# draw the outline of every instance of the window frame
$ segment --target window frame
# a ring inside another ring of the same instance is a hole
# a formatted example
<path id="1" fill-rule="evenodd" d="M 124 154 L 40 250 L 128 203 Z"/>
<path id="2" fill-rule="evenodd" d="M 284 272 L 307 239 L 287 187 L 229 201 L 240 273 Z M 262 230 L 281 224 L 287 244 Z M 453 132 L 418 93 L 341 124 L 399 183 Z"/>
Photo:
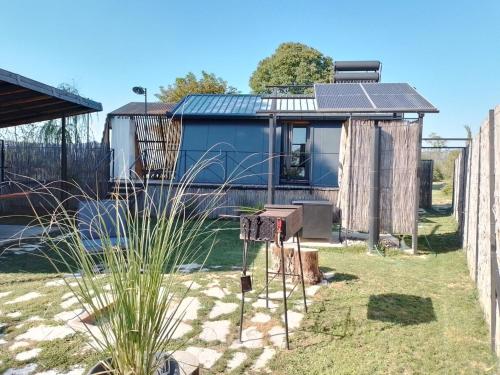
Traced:
<path id="1" fill-rule="evenodd" d="M 310 158 L 311 138 L 310 140 L 311 132 L 310 123 L 302 121 L 288 121 L 282 123 L 281 132 L 282 130 L 281 139 L 281 149 L 282 151 L 280 159 L 280 179 L 279 177 L 280 184 L 293 185 L 310 185 L 310 174 L 311 162 Z M 293 128 L 305 128 L 306 132 L 305 155 L 306 153 L 305 161 L 303 162 L 305 174 L 304 178 L 292 178 L 285 173 L 286 169 L 290 168 L 293 144 Z"/>

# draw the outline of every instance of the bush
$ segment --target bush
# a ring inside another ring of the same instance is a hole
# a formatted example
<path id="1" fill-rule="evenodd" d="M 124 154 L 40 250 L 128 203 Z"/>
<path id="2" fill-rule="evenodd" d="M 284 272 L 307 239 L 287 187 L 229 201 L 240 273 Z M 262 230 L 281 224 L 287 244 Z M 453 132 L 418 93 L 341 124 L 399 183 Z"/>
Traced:
<path id="1" fill-rule="evenodd" d="M 441 170 L 438 166 L 434 166 L 433 173 L 433 182 L 442 181 L 444 178 L 443 172 Z"/>
<path id="2" fill-rule="evenodd" d="M 447 195 L 447 196 L 452 194 L 452 189 L 453 191 L 451 184 L 449 183 L 445 183 L 442 189 L 441 189 L 444 194 Z"/>

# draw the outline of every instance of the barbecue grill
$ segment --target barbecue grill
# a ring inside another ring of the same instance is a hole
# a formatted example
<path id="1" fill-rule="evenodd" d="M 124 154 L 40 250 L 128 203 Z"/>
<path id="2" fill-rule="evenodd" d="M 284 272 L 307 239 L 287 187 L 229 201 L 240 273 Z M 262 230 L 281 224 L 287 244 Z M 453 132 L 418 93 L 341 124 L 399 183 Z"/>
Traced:
<path id="1" fill-rule="evenodd" d="M 297 277 L 302 286 L 302 290 L 305 312 L 307 312 L 307 306 L 304 282 L 299 238 L 298 234 L 302 227 L 303 219 L 303 210 L 302 206 L 292 205 L 265 205 L 264 210 L 254 214 L 240 216 L 240 237 L 243 241 L 243 263 L 241 281 L 242 298 L 241 302 L 240 325 L 240 341 L 242 340 L 243 318 L 245 299 L 245 293 L 252 290 L 252 284 L 250 276 L 247 275 L 247 264 L 248 246 L 250 241 L 265 242 L 266 246 L 266 272 L 265 293 L 266 307 L 269 307 L 269 283 L 272 281 L 281 273 L 282 279 L 286 345 L 289 350 L 288 323 L 286 277 L 291 276 Z M 295 236 L 297 243 L 297 250 L 300 266 L 300 274 L 285 273 L 285 267 L 284 242 Z M 281 248 L 280 260 L 281 262 L 279 272 L 269 272 L 269 243 L 273 242 Z M 290 294 L 295 290 L 296 283 Z M 271 279 L 268 278 L 272 275 Z"/>

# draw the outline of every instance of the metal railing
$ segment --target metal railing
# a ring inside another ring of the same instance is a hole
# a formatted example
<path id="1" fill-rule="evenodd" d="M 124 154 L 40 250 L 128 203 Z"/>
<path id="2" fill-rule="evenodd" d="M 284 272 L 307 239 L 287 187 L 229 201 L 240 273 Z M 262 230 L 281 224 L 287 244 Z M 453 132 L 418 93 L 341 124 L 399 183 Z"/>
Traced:
<path id="1" fill-rule="evenodd" d="M 130 177 L 138 171 L 136 167 L 140 162 L 141 168 L 140 178 L 145 180 L 179 179 L 201 160 L 213 160 L 200 173 L 196 181 L 210 183 L 222 183 L 243 181 L 247 184 L 251 179 L 254 184 L 263 185 L 267 184 L 267 172 L 269 153 L 263 152 L 228 150 L 213 150 L 183 149 L 179 150 L 173 149 L 167 151 L 178 152 L 177 164 L 171 168 L 160 171 L 151 169 L 148 163 L 147 148 L 133 161 L 129 168 Z M 310 152 L 297 154 L 274 153 L 274 157 L 279 164 L 280 181 L 288 181 L 292 183 L 307 183 L 313 181 L 318 182 L 330 175 L 332 171 L 327 172 L 319 176 L 313 175 L 315 164 L 322 162 L 322 158 L 333 158 L 338 159 L 338 153 Z M 294 157 L 300 157 L 300 166 L 307 168 L 306 178 L 302 180 L 289 178 L 296 167 L 292 165 L 289 172 L 286 166 L 290 164 L 287 160 Z M 157 152 L 153 148 L 150 152 Z M 168 178 L 160 176 L 170 176 Z"/>

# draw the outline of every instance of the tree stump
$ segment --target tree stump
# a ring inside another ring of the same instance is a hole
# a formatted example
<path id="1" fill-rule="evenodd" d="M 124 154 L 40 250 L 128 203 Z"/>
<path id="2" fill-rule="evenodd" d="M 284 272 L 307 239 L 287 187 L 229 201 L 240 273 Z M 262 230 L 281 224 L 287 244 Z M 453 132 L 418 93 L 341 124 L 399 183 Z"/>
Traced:
<path id="1" fill-rule="evenodd" d="M 322 274 L 319 268 L 318 249 L 301 248 L 301 254 L 304 277 L 304 282 L 311 285 L 318 284 L 322 279 Z M 285 266 L 285 273 L 295 274 L 300 275 L 300 266 L 297 247 L 296 244 L 284 244 Z M 271 265 L 272 271 L 277 272 L 281 275 L 281 248 L 273 244 L 271 254 L 272 260 Z M 294 281 L 300 280 L 300 277 L 296 276 L 291 278 Z"/>

